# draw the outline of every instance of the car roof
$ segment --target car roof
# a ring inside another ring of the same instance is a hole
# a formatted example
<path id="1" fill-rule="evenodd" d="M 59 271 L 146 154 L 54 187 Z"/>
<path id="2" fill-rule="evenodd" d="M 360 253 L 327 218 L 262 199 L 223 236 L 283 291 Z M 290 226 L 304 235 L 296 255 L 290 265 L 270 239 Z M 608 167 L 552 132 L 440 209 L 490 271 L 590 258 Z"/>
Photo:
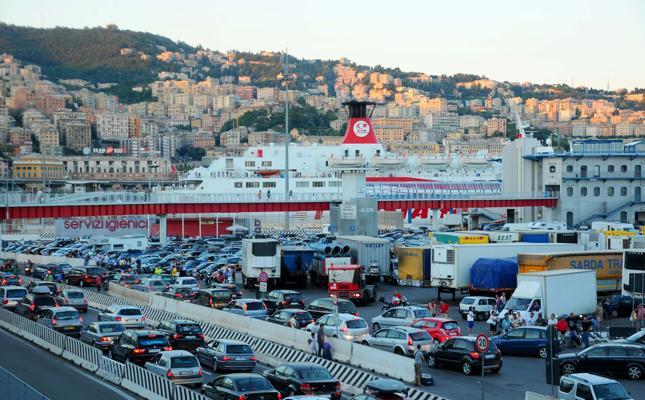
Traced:
<path id="1" fill-rule="evenodd" d="M 127 331 L 132 333 L 136 336 L 140 337 L 143 336 L 151 335 L 160 336 L 164 336 L 165 338 L 165 334 L 163 332 L 155 330 L 143 330 L 133 329 L 129 329 L 125 331 Z"/>
<path id="2" fill-rule="evenodd" d="M 389 328 L 397 330 L 406 332 L 406 333 L 425 332 L 424 330 L 412 327 L 406 326 L 393 326 L 389 327 Z"/>
<path id="3" fill-rule="evenodd" d="M 278 290 L 274 290 L 269 293 L 289 294 L 301 294 L 300 292 L 292 290 L 280 289 Z"/>
<path id="4" fill-rule="evenodd" d="M 111 307 L 114 309 L 118 310 L 129 309 L 136 309 L 140 311 L 140 309 L 138 306 L 130 305 L 112 305 Z"/>
<path id="5" fill-rule="evenodd" d="M 312 300 L 311 302 L 316 301 L 326 300 L 327 301 L 332 301 L 332 298 L 328 297 L 323 297 Z M 347 299 L 337 299 L 338 302 L 350 302 L 351 304 L 351 301 Z"/>
<path id="6" fill-rule="evenodd" d="M 75 308 L 67 306 L 61 306 L 57 307 L 54 307 L 50 309 L 56 313 L 61 312 L 77 311 Z"/>
<path id="7" fill-rule="evenodd" d="M 294 308 L 287 308 L 285 309 L 278 310 L 278 312 L 285 312 L 283 311 L 295 313 L 298 312 L 309 312 L 306 310 Z"/>
<path id="8" fill-rule="evenodd" d="M 402 309 L 414 311 L 421 309 L 426 310 L 428 309 L 423 307 L 417 306 L 397 306 L 399 307 L 394 307 L 390 308 L 390 310 L 395 309 Z"/>
<path id="9" fill-rule="evenodd" d="M 193 354 L 185 350 L 172 350 L 170 351 L 162 351 L 161 354 L 166 355 L 170 357 L 189 356 L 195 357 Z"/>
<path id="10" fill-rule="evenodd" d="M 234 373 L 230 374 L 222 375 L 234 380 L 238 379 L 255 378 L 260 378 L 267 379 L 262 376 L 262 375 L 255 373 Z"/>
<path id="11" fill-rule="evenodd" d="M 445 323 L 446 322 L 458 322 L 455 320 L 450 318 L 430 317 L 422 317 L 424 318 L 420 318 L 413 321 L 415 322 L 420 321 L 428 321 Z"/>
<path id="12" fill-rule="evenodd" d="M 575 380 L 579 380 L 592 385 L 599 384 L 604 384 L 617 382 L 615 380 L 611 379 L 601 376 L 588 373 L 575 373 L 562 377 L 565 378 L 570 378 Z"/>
<path id="13" fill-rule="evenodd" d="M 348 320 L 352 320 L 357 319 L 364 320 L 364 319 L 358 316 L 348 313 L 338 313 L 339 320 L 345 321 Z M 329 316 L 329 315 L 333 316 L 335 314 L 333 313 L 329 313 L 322 316 Z"/>
<path id="14" fill-rule="evenodd" d="M 1 288 L 8 289 L 22 289 L 26 291 L 27 289 L 25 287 L 16 285 L 7 285 L 9 286 L 4 286 Z"/>
<path id="15" fill-rule="evenodd" d="M 247 343 L 240 341 L 233 340 L 229 339 L 215 339 L 213 340 L 223 344 L 230 345 L 248 345 Z"/>
<path id="16" fill-rule="evenodd" d="M 170 322 L 172 322 L 176 324 L 196 324 L 197 322 L 191 320 L 185 319 L 171 319 Z"/>
<path id="17" fill-rule="evenodd" d="M 262 300 L 249 298 L 243 298 L 235 300 L 236 302 L 247 303 L 258 302 L 262 302 Z"/>
<path id="18" fill-rule="evenodd" d="M 295 362 L 291 363 L 288 363 L 282 364 L 278 367 L 282 366 L 286 366 L 296 370 L 313 369 L 325 369 L 326 371 L 326 368 L 320 365 L 309 363 L 302 363 Z"/>
<path id="19" fill-rule="evenodd" d="M 79 293 L 83 293 L 81 294 L 85 295 L 85 292 L 83 290 L 77 289 L 66 289 L 62 290 L 62 293 L 72 293 L 70 292 Z"/>
<path id="20" fill-rule="evenodd" d="M 478 299 L 495 299 L 494 297 L 484 296 L 465 296 L 462 300 L 469 298 Z"/>

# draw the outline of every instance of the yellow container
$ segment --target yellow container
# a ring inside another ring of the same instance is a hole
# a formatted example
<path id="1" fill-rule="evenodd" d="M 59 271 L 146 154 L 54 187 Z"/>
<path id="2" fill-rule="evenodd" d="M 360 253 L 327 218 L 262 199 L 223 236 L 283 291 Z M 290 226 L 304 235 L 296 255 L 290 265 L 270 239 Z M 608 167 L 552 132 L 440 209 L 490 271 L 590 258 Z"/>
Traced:
<path id="1" fill-rule="evenodd" d="M 418 247 L 399 247 L 395 249 L 398 259 L 398 267 L 399 279 L 423 280 L 424 278 L 423 274 L 424 252 L 424 248 Z"/>

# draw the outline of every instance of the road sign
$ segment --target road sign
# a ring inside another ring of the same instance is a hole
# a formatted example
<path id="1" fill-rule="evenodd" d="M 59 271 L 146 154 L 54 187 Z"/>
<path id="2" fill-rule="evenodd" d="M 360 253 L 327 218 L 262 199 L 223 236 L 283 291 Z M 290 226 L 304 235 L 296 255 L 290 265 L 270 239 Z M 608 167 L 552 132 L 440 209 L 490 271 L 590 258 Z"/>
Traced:
<path id="1" fill-rule="evenodd" d="M 476 338 L 475 345 L 477 351 L 481 353 L 485 353 L 489 350 L 490 341 L 487 335 L 483 334 L 479 334 Z"/>
<path id="2" fill-rule="evenodd" d="M 266 272 L 262 271 L 258 276 L 258 280 L 259 282 L 264 283 L 268 282 L 269 278 L 268 274 Z"/>
<path id="3" fill-rule="evenodd" d="M 268 288 L 268 283 L 266 282 L 260 282 L 259 285 L 259 291 L 262 292 L 267 292 Z"/>

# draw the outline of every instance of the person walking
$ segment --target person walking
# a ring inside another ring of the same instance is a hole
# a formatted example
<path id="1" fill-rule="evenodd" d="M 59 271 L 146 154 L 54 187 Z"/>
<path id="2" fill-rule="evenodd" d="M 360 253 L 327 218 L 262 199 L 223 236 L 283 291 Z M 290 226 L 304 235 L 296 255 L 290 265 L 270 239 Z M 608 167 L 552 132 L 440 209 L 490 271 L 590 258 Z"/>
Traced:
<path id="1" fill-rule="evenodd" d="M 289 319 L 288 324 L 288 326 L 292 328 L 299 329 L 300 329 L 300 325 L 298 321 L 296 320 L 295 315 L 295 314 Z"/>
<path id="2" fill-rule="evenodd" d="M 590 345 L 589 341 L 589 337 L 592 325 L 591 320 L 590 322 L 586 316 L 582 319 L 581 326 L 581 340 L 584 347 L 585 348 L 589 347 Z"/>
<path id="3" fill-rule="evenodd" d="M 637 308 L 637 325 L 638 329 L 642 329 L 645 328 L 645 307 L 641 304 L 639 304 Z"/>
<path id="4" fill-rule="evenodd" d="M 501 324 L 502 330 L 502 334 L 506 334 L 507 333 L 511 330 L 511 323 L 509 317 L 509 313 L 507 313 L 504 317 Z"/>
<path id="5" fill-rule="evenodd" d="M 496 294 L 495 299 L 495 309 L 499 312 L 501 312 L 504 306 L 504 305 L 500 296 Z"/>
<path id="6" fill-rule="evenodd" d="M 449 309 L 449 305 L 443 301 L 441 301 L 439 307 L 440 313 L 442 318 L 447 318 L 448 311 Z"/>
<path id="7" fill-rule="evenodd" d="M 261 190 L 259 191 L 257 196 L 258 200 L 261 200 L 262 198 L 262 192 Z"/>
<path id="8" fill-rule="evenodd" d="M 499 319 L 498 313 L 496 310 L 492 310 L 491 314 L 487 321 L 489 325 L 490 333 L 492 335 L 496 335 L 497 333 L 497 327 Z"/>
<path id="9" fill-rule="evenodd" d="M 269 190 L 267 190 L 267 195 L 266 193 L 267 199 L 268 200 L 270 200 L 271 196 L 271 191 Z"/>
<path id="10" fill-rule="evenodd" d="M 97 276 L 96 281 L 97 288 L 97 292 L 100 292 L 102 287 L 102 280 L 101 276 Z"/>
<path id="11" fill-rule="evenodd" d="M 560 336 L 560 338 L 563 343 L 565 342 L 566 333 L 568 328 L 568 325 L 565 319 L 561 317 L 562 318 L 559 318 L 555 326 Z"/>
<path id="12" fill-rule="evenodd" d="M 318 355 L 319 353 L 316 335 L 312 332 L 308 341 L 309 345 L 309 351 L 310 351 L 312 355 Z"/>
<path id="13" fill-rule="evenodd" d="M 569 334 L 569 345 L 572 349 L 573 348 L 575 344 L 576 346 L 579 339 L 578 336 L 578 328 L 577 324 L 578 320 L 574 313 L 570 313 L 570 315 L 566 320 L 567 325 Z"/>
<path id="14" fill-rule="evenodd" d="M 558 322 L 558 320 L 553 312 L 547 322 L 547 325 L 550 326 L 556 326 Z"/>
<path id="15" fill-rule="evenodd" d="M 474 311 L 474 307 L 470 307 L 468 312 L 467 315 L 468 337 L 469 336 L 471 336 L 473 328 L 474 328 L 474 322 L 475 316 Z"/>
<path id="16" fill-rule="evenodd" d="M 431 300 L 428 304 L 428 309 L 432 317 L 436 317 L 436 305 L 434 301 L 435 300 Z"/>
<path id="17" fill-rule="evenodd" d="M 418 386 L 422 386 L 422 367 L 424 359 L 423 351 L 422 353 L 421 349 L 421 345 L 417 344 L 415 353 L 414 354 L 414 363 L 415 385 Z"/>
<path id="18" fill-rule="evenodd" d="M 536 326 L 547 326 L 547 321 L 543 318 L 542 313 L 538 313 L 538 316 L 534 324 Z"/>
<path id="19" fill-rule="evenodd" d="M 320 357 L 322 356 L 323 346 L 325 342 L 325 338 L 324 331 L 325 326 L 324 323 L 320 323 L 318 331 L 316 335 L 316 339 L 318 350 L 318 356 Z"/>

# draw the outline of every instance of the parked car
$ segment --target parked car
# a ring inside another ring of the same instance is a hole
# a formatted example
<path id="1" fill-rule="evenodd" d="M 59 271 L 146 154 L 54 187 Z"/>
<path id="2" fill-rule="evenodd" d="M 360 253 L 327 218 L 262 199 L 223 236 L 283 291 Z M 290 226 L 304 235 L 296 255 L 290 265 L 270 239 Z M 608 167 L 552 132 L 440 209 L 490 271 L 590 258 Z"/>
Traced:
<path id="1" fill-rule="evenodd" d="M 60 292 L 57 298 L 57 304 L 72 307 L 83 313 L 87 313 L 88 309 L 88 300 L 82 290 L 65 289 Z"/>
<path id="2" fill-rule="evenodd" d="M 267 298 L 264 302 L 266 306 L 269 313 L 273 313 L 277 310 L 288 308 L 304 308 L 304 301 L 300 292 L 295 291 L 291 290 L 274 290 L 268 293 Z"/>
<path id="3" fill-rule="evenodd" d="M 482 368 L 482 361 L 480 353 L 475 348 L 475 337 L 467 337 L 461 336 L 459 337 L 451 338 L 439 345 L 431 349 L 426 356 L 427 363 L 430 368 L 437 368 L 443 366 L 455 369 L 460 369 L 463 374 L 470 375 Z M 495 374 L 501 370 L 503 363 L 501 353 L 494 342 L 490 341 L 489 349 L 485 355 L 484 366 L 484 370 L 490 370 Z"/>
<path id="4" fill-rule="evenodd" d="M 414 321 L 410 326 L 418 329 L 422 329 L 429 333 L 435 344 L 443 343 L 448 339 L 452 337 L 461 336 L 461 331 L 457 322 L 451 319 L 443 318 L 436 318 L 422 318 Z"/>
<path id="5" fill-rule="evenodd" d="M 253 299 L 237 299 L 230 302 L 227 306 L 222 309 L 225 311 L 258 319 L 266 319 L 268 313 L 265 305 L 261 300 Z"/>
<path id="6" fill-rule="evenodd" d="M 413 356 L 417 348 L 417 344 L 421 346 L 421 351 L 425 353 L 429 351 L 433 343 L 433 339 L 425 330 L 409 327 L 391 327 L 383 328 L 370 335 L 366 335 L 362 340 L 362 344 L 368 346 L 395 353 L 400 355 Z"/>
<path id="7" fill-rule="evenodd" d="M 48 289 L 42 288 L 40 289 L 36 289 L 36 292 L 26 296 L 19 302 L 15 306 L 14 310 L 17 314 L 35 321 L 41 316 L 44 311 L 57 306 L 55 299 L 49 292 Z M 48 291 L 43 293 L 46 289 Z"/>
<path id="8" fill-rule="evenodd" d="M 334 314 L 326 315 L 307 325 L 306 330 L 310 332 L 317 333 L 321 324 L 324 324 L 324 335 L 330 337 L 336 337 L 351 341 L 361 341 L 365 336 L 369 334 L 369 328 L 366 321 L 362 318 L 350 314 L 338 313 L 338 320 Z"/>
<path id="9" fill-rule="evenodd" d="M 198 347 L 202 347 L 204 344 L 204 335 L 199 324 L 193 321 L 180 319 L 171 320 L 163 321 L 158 324 L 156 329 L 168 335 L 172 347 L 176 350 L 186 350 L 193 353 Z"/>
<path id="10" fill-rule="evenodd" d="M 162 296 L 170 298 L 177 300 L 186 301 L 191 301 L 195 299 L 198 293 L 191 288 L 174 288 L 170 287 L 172 288 L 167 288 L 159 294 Z"/>
<path id="11" fill-rule="evenodd" d="M 44 280 L 48 277 L 46 276 L 52 275 L 54 281 L 58 282 L 62 282 L 65 277 L 65 274 L 63 268 L 55 264 L 49 264 L 45 265 L 37 265 L 33 267 L 32 272 L 32 278 Z"/>
<path id="12" fill-rule="evenodd" d="M 475 320 L 486 320 L 490 316 L 491 312 L 496 306 L 496 302 L 495 298 L 490 297 L 478 296 L 468 296 L 463 298 L 459 304 L 459 310 L 463 320 L 467 319 L 467 314 L 471 307 L 475 307 Z"/>
<path id="13" fill-rule="evenodd" d="M 316 396 L 328 396 L 334 400 L 340 400 L 341 396 L 341 385 L 339 381 L 331 375 L 327 369 L 321 366 L 309 363 L 290 363 L 281 365 L 274 369 L 267 369 L 263 374 L 272 385 L 276 389 L 286 396 L 295 396 L 299 395 Z"/>
<path id="14" fill-rule="evenodd" d="M 282 396 L 270 383 L 266 378 L 259 374 L 247 373 L 236 373 L 218 377 L 210 384 L 205 384 L 202 389 L 203 394 L 212 399 L 223 400 L 246 399 L 271 400 L 281 400 Z"/>
<path id="15" fill-rule="evenodd" d="M 21 286 L 22 284 L 22 279 L 17 275 L 12 273 L 4 272 L 5 273 L 0 273 L 0 286 Z"/>
<path id="16" fill-rule="evenodd" d="M 35 293 L 36 288 L 45 288 L 50 294 L 54 296 L 58 294 L 60 290 L 55 282 L 33 282 L 33 281 L 28 284 L 27 289 L 30 293 Z"/>
<path id="17" fill-rule="evenodd" d="M 255 368 L 257 360 L 250 346 L 245 343 L 237 341 L 225 339 L 218 339 L 210 342 L 205 346 L 196 349 L 196 355 L 202 364 L 209 367 L 216 372 L 220 370 L 251 371 Z"/>
<path id="18" fill-rule="evenodd" d="M 638 380 L 642 378 L 645 370 L 645 346 L 639 344 L 611 343 L 597 344 L 589 347 L 579 352 L 571 353 L 562 353 L 558 355 L 561 373 L 565 375 L 571 374 L 577 372 L 588 372 L 611 376 L 625 376 L 632 380 Z"/>
<path id="19" fill-rule="evenodd" d="M 71 336 L 79 336 L 82 328 L 82 320 L 77 309 L 67 306 L 62 307 L 54 307 L 44 310 L 40 318 L 37 319 L 38 322 L 58 332 Z"/>
<path id="20" fill-rule="evenodd" d="M 491 341 L 494 341 L 500 350 L 504 355 L 535 356 L 545 359 L 547 359 L 549 342 L 547 338 L 547 328 L 536 326 L 526 326 L 514 329 L 507 333 L 497 336 L 491 337 Z M 558 354 L 560 346 L 559 340 L 557 338 L 553 344 L 553 352 Z"/>
<path id="21" fill-rule="evenodd" d="M 558 400 L 577 400 L 581 399 L 598 400 L 608 399 L 629 400 L 633 400 L 633 398 L 618 381 L 597 375 L 586 373 L 580 373 L 561 376 L 558 391 Z"/>
<path id="22" fill-rule="evenodd" d="M 285 326 L 289 326 L 291 318 L 295 318 L 295 320 L 298 324 L 298 329 L 306 327 L 309 324 L 315 321 L 309 312 L 305 311 L 301 309 L 283 309 L 272 313 L 274 314 L 267 318 L 267 321 Z"/>
<path id="23" fill-rule="evenodd" d="M 65 282 L 69 285 L 77 285 L 82 287 L 89 286 L 98 286 L 98 279 L 100 278 L 102 282 L 106 280 L 108 276 L 107 270 L 99 267 L 79 267 L 71 269 L 65 278 Z"/>
<path id="24" fill-rule="evenodd" d="M 218 288 L 211 289 L 203 289 L 198 291 L 195 297 L 192 302 L 196 304 L 202 305 L 208 307 L 218 309 L 222 309 L 226 307 L 231 303 L 232 297 L 232 293 L 228 289 Z"/>
<path id="25" fill-rule="evenodd" d="M 392 379 L 378 378 L 367 383 L 365 387 L 364 392 L 353 397 L 349 400 L 403 400 L 407 399 L 409 387 L 400 381 Z"/>
<path id="26" fill-rule="evenodd" d="M 133 329 L 134 328 L 143 328 L 144 326 L 145 316 L 143 316 L 140 309 L 136 306 L 122 305 L 112 305 L 98 315 L 98 321 L 114 321 L 119 322 L 127 328 Z"/>
<path id="27" fill-rule="evenodd" d="M 166 289 L 166 285 L 162 279 L 150 278 L 142 278 L 139 283 L 135 284 L 131 286 L 132 289 L 150 293 L 161 293 Z"/>
<path id="28" fill-rule="evenodd" d="M 121 324 L 117 322 L 94 322 L 89 324 L 86 328 L 81 331 L 80 336 L 80 340 L 85 343 L 89 344 L 106 352 L 112 344 L 114 340 L 120 336 L 125 331 L 125 327 Z"/>
<path id="29" fill-rule="evenodd" d="M 645 345 L 645 330 L 640 330 L 628 337 L 627 338 L 614 340 L 613 343 L 635 344 L 640 344 Z"/>
<path id="30" fill-rule="evenodd" d="M 170 282 L 169 286 L 174 288 L 187 287 L 195 290 L 195 291 L 199 290 L 199 285 L 196 279 L 192 277 L 178 277 L 176 278 Z"/>
<path id="31" fill-rule="evenodd" d="M 334 312 L 334 308 L 333 303 L 331 298 L 327 297 L 323 298 L 316 299 L 309 303 L 304 309 L 310 313 L 315 320 L 323 316 Z M 358 316 L 358 313 L 355 304 L 349 300 L 342 299 L 338 299 L 338 312 L 343 313 L 352 314 Z"/>
<path id="32" fill-rule="evenodd" d="M 242 298 L 242 292 L 240 288 L 236 285 L 235 284 L 221 283 L 215 283 L 217 284 L 212 284 L 207 287 L 209 288 L 228 289 L 232 294 L 233 299 L 237 299 Z"/>
<path id="33" fill-rule="evenodd" d="M 416 306 L 402 306 L 400 307 L 393 307 L 384 312 L 380 315 L 375 317 L 371 320 L 373 331 L 378 331 L 381 327 L 392 326 L 409 326 L 414 321 L 418 319 L 432 317 L 428 309 Z"/>
<path id="34" fill-rule="evenodd" d="M 194 355 L 187 351 L 183 350 L 162 351 L 154 356 L 150 360 L 145 363 L 144 368 L 156 374 L 163 376 L 175 384 L 191 386 L 197 388 L 201 388 L 203 381 L 203 372 L 198 360 Z"/>
<path id="35" fill-rule="evenodd" d="M 28 295 L 27 291 L 24 287 L 20 286 L 5 286 L 0 288 L 0 303 L 3 309 L 14 310 L 19 302 L 21 302 L 24 297 Z"/>
<path id="36" fill-rule="evenodd" d="M 158 331 L 146 330 L 138 330 L 126 329 L 119 337 L 114 340 L 112 344 L 108 349 L 108 357 L 121 362 L 129 361 L 134 363 L 143 364 L 162 351 L 170 351 L 172 348 L 164 333 Z"/>

